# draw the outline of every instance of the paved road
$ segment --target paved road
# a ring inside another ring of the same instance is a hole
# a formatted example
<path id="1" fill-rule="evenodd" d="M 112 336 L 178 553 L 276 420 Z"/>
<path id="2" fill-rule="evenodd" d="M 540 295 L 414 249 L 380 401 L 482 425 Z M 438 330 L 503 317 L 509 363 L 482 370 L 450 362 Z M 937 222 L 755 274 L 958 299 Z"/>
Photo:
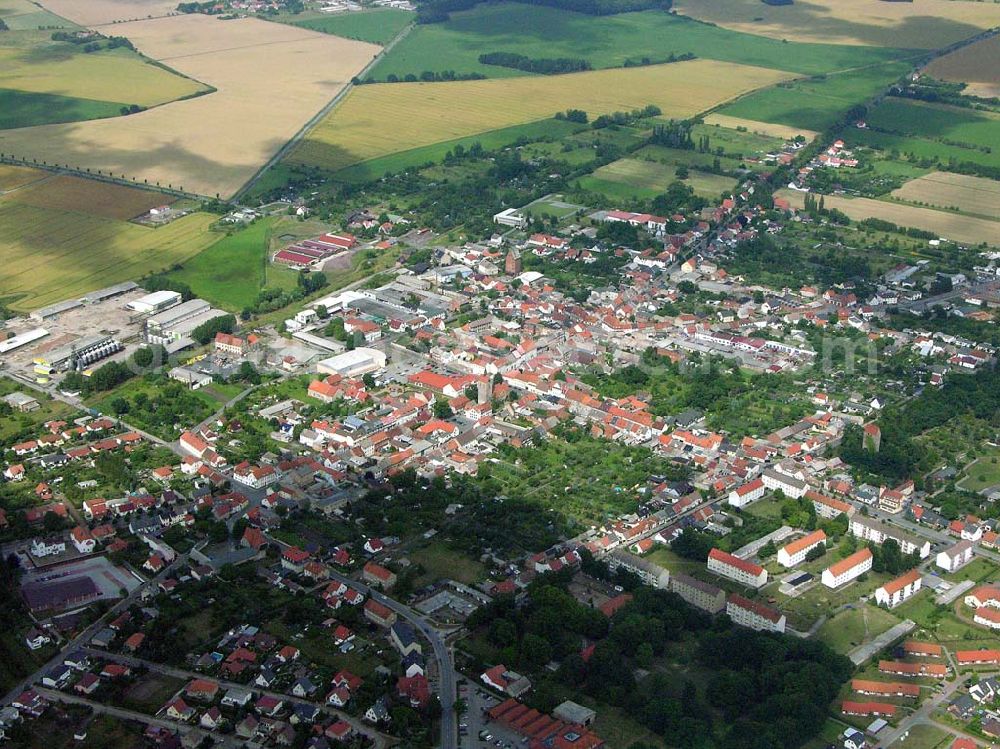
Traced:
<path id="1" fill-rule="evenodd" d="M 442 707 L 440 749 L 457 749 L 457 715 L 455 711 L 456 691 L 456 678 L 452 656 L 443 634 L 439 631 L 425 618 L 406 605 L 386 596 L 357 580 L 332 571 L 329 577 L 359 590 L 408 621 L 426 637 L 433 649 L 439 675 L 439 698 Z"/>
<path id="2" fill-rule="evenodd" d="M 155 585 L 167 577 L 188 560 L 189 554 L 184 554 L 179 556 L 158 575 L 138 587 L 112 607 L 101 617 L 71 640 L 55 655 L 47 662 L 12 688 L 2 699 L 1 704 L 10 704 L 13 700 L 50 670 L 63 663 L 64 658 L 69 654 L 89 643 L 90 639 L 111 620 L 134 603 L 145 589 Z"/>
<path id="3" fill-rule="evenodd" d="M 67 693 L 40 687 L 36 691 L 50 701 L 74 705 L 82 705 L 90 708 L 97 714 L 104 714 L 120 720 L 136 722 L 159 727 L 174 731 L 180 731 L 183 735 L 196 730 L 199 734 L 210 734 L 218 746 L 228 749 L 238 749 L 244 742 L 233 735 L 227 735 L 206 730 L 202 728 L 184 724 L 105 704 Z"/>
<path id="4" fill-rule="evenodd" d="M 233 201 L 240 201 L 260 180 L 269 169 L 278 163 L 339 103 L 354 87 L 353 83 L 349 82 L 338 93 L 268 160 L 234 196 Z M 355 77 L 361 79 L 390 51 L 409 34 L 415 24 L 412 23 L 404 27 Z"/>

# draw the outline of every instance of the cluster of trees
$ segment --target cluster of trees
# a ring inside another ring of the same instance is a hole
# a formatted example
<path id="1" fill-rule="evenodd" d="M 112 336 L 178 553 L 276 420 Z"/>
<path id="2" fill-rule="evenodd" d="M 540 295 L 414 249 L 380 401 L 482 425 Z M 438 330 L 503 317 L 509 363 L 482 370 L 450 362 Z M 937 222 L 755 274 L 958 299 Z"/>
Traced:
<path id="1" fill-rule="evenodd" d="M 191 333 L 191 337 L 197 342 L 202 345 L 207 344 L 214 339 L 217 333 L 225 333 L 229 334 L 233 333 L 236 328 L 236 320 L 235 315 L 224 315 L 210 319 L 195 328 Z"/>
<path id="2" fill-rule="evenodd" d="M 588 115 L 584 110 L 576 109 L 566 109 L 565 112 L 559 112 L 553 117 L 557 120 L 563 120 L 580 124 L 586 124 L 588 121 Z"/>
<path id="3" fill-rule="evenodd" d="M 633 124 L 642 119 L 658 116 L 662 114 L 662 110 L 657 106 L 653 104 L 649 104 L 641 109 L 636 109 L 629 112 L 617 111 L 613 113 L 609 114 L 600 115 L 591 123 L 591 127 L 595 130 L 613 126 L 625 126 Z"/>
<path id="4" fill-rule="evenodd" d="M 964 415 L 985 421 L 995 427 L 1000 426 L 1000 369 L 984 368 L 974 375 L 949 377 L 942 388 L 927 388 L 918 397 L 886 409 L 878 420 L 882 435 L 880 449 L 877 453 L 863 449 L 861 427 L 851 426 L 845 431 L 840 450 L 841 457 L 855 468 L 887 482 L 897 482 L 934 468 L 938 458 L 934 451 L 916 439 L 925 432 Z"/>
<path id="5" fill-rule="evenodd" d="M 911 227 L 901 227 L 891 222 L 879 218 L 871 217 L 858 222 L 860 226 L 878 231 L 897 233 L 901 233 L 913 238 L 929 240 L 937 238 L 939 234 Z"/>
<path id="6" fill-rule="evenodd" d="M 160 274 L 146 277 L 141 283 L 142 287 L 150 292 L 165 290 L 174 291 L 181 294 L 183 302 L 194 298 L 194 293 L 188 284 L 176 280 Z"/>
<path id="7" fill-rule="evenodd" d="M 667 216 L 677 213 L 684 214 L 700 210 L 709 204 L 708 200 L 695 194 L 694 189 L 680 181 L 675 181 L 668 185 L 665 191 L 653 199 L 651 205 L 653 211 L 660 215 Z M 687 176 L 684 171 L 683 178 Z"/>
<path id="8" fill-rule="evenodd" d="M 476 72 L 460 73 L 453 70 L 435 71 L 424 70 L 419 75 L 410 73 L 401 77 L 395 74 L 388 74 L 385 83 L 412 82 L 438 82 L 482 80 L 487 78 L 484 74 Z M 353 82 L 356 86 L 377 83 L 376 79 L 369 77 L 364 79 L 354 78 Z"/>
<path id="9" fill-rule="evenodd" d="M 695 145 L 691 134 L 693 123 L 687 120 L 672 120 L 667 123 L 655 125 L 653 129 L 649 140 L 650 144 L 660 145 L 676 149 L 693 150 Z"/>
<path id="10" fill-rule="evenodd" d="M 532 73 L 550 75 L 586 71 L 592 69 L 592 65 L 588 60 L 580 58 L 530 58 L 525 55 L 508 52 L 492 52 L 482 54 L 477 58 L 481 64 L 506 67 Z"/>
<path id="11" fill-rule="evenodd" d="M 528 589 L 527 603 L 521 609 L 502 599 L 476 611 L 467 622 L 496 650 L 497 658 L 532 675 L 536 687 L 529 700 L 540 711 L 551 711 L 568 690 L 580 691 L 605 704 L 613 705 L 663 738 L 668 746 L 696 749 L 764 749 L 801 746 L 817 735 L 825 720 L 827 706 L 854 669 L 849 660 L 820 643 L 732 626 L 726 617 L 712 619 L 673 594 L 643 586 L 633 586 L 634 599 L 608 620 L 565 592 L 571 575 L 560 573 L 541 576 Z M 689 674 L 693 671 L 705 673 L 710 683 L 700 689 Z M 587 640 L 596 644 L 586 662 L 579 651 Z M 561 662 L 554 675 L 543 668 L 549 657 Z M 685 658 L 682 666 L 671 655 L 682 641 Z M 650 669 L 649 675 L 637 682 L 635 668 Z M 587 567 L 603 566 L 585 558 Z"/>
<path id="12" fill-rule="evenodd" d="M 189 423 L 207 417 L 212 411 L 205 401 L 180 382 L 164 381 L 159 383 L 157 388 L 149 394 L 142 392 L 135 393 L 129 400 L 121 396 L 113 398 L 109 404 L 111 411 L 120 417 L 131 414 L 130 420 L 151 431 L 163 430 L 167 433 L 172 433 L 173 425 L 179 423 Z"/>
<path id="13" fill-rule="evenodd" d="M 151 368 L 161 366 L 167 362 L 167 351 L 161 346 L 146 346 L 139 349 L 125 362 L 109 362 L 94 370 L 89 378 L 85 378 L 80 372 L 74 370 L 69 372 L 64 379 L 62 385 L 63 389 L 70 391 L 79 391 L 87 393 L 108 391 L 127 381 L 141 371 L 146 371 Z"/>
<path id="14" fill-rule="evenodd" d="M 526 4 L 553 7 L 599 16 L 653 9 L 669 10 L 673 0 L 515 0 Z M 483 0 L 426 0 L 418 6 L 417 23 L 425 24 L 446 22 L 449 18 L 451 13 L 471 9 Z"/>

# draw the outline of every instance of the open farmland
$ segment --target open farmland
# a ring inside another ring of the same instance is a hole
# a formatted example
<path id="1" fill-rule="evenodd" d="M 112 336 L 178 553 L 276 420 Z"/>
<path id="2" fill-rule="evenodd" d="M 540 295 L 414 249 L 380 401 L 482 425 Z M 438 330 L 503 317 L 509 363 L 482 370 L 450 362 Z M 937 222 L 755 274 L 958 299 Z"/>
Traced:
<path id="1" fill-rule="evenodd" d="M 800 0 L 788 5 L 769 5 L 756 0 L 679 0 L 673 4 L 680 13 L 730 29 L 793 41 L 933 49 L 972 37 L 984 30 L 1000 25 L 1000 4 L 989 2 L 968 2 L 964 0 L 914 0 L 910 2 L 882 2 L 875 0 Z"/>
<path id="2" fill-rule="evenodd" d="M 876 218 L 891 222 L 902 227 L 912 227 L 935 233 L 941 237 L 967 244 L 985 243 L 1000 247 L 1000 222 L 972 217 L 934 209 L 899 204 L 887 201 L 865 198 L 849 198 L 832 195 L 824 195 L 825 207 L 840 210 L 853 220 Z M 781 190 L 776 194 L 789 200 L 792 206 L 799 209 L 803 208 L 805 193 L 791 190 Z"/>
<path id="3" fill-rule="evenodd" d="M 785 79 L 789 75 L 777 71 L 705 60 L 664 65 L 599 71 L 567 75 L 443 83 L 417 83 L 363 86 L 352 90 L 341 104 L 319 123 L 289 156 L 291 161 L 334 171 L 371 158 L 547 117 L 567 108 L 582 108 L 593 115 L 657 104 L 668 117 L 687 118 L 747 91 Z"/>
<path id="4" fill-rule="evenodd" d="M 8 305 L 16 309 L 31 309 L 82 294 L 95 288 L 138 277 L 153 271 L 165 270 L 199 252 L 217 238 L 207 230 L 216 217 L 201 213 L 191 214 L 160 228 L 149 228 L 88 213 L 42 208 L 18 201 L 19 191 L 0 197 L 0 287 L 6 296 L 15 298 Z M 90 186 L 99 192 L 103 185 Z"/>
<path id="5" fill-rule="evenodd" d="M 940 104 L 934 104 L 889 97 L 868 114 L 869 125 L 874 129 L 891 133 L 943 140 L 981 149 L 985 152 L 992 151 L 1000 141 L 1000 115 Z"/>
<path id="6" fill-rule="evenodd" d="M 910 70 L 904 63 L 890 63 L 819 78 L 799 80 L 754 92 L 719 110 L 718 114 L 761 122 L 776 123 L 790 127 L 821 131 L 840 119 L 849 108 L 866 101 Z"/>
<path id="7" fill-rule="evenodd" d="M 283 20 L 299 27 L 352 39 L 384 45 L 397 35 L 405 26 L 413 21 L 415 16 L 413 12 L 389 8 L 332 14 L 326 13 L 317 13 L 314 17 L 302 18 L 301 14 Z"/>
<path id="8" fill-rule="evenodd" d="M 43 93 L 151 107 L 208 90 L 205 86 L 144 60 L 141 56 L 124 48 L 85 53 L 80 45 L 52 41 L 47 31 L 11 32 L 0 47 L 0 88 L 26 92 Z"/>
<path id="9" fill-rule="evenodd" d="M 964 93 L 985 98 L 1000 97 L 1000 36 L 992 36 L 956 50 L 931 62 L 925 69 L 926 73 L 937 79 L 968 84 Z"/>
<path id="10" fill-rule="evenodd" d="M 704 124 L 709 125 L 717 125 L 723 128 L 744 128 L 750 133 L 786 140 L 792 139 L 799 135 L 811 141 L 819 134 L 815 131 L 774 123 L 762 122 L 724 115 L 719 113 L 712 113 L 704 118 Z"/>
<path id="11" fill-rule="evenodd" d="M 938 207 L 957 209 L 962 213 L 1000 220 L 1000 182 L 984 178 L 944 172 L 933 172 L 907 182 L 890 194 L 895 198 L 908 202 L 925 204 Z"/>
<path id="12" fill-rule="evenodd" d="M 42 27 L 48 28 L 73 27 L 72 23 L 51 13 L 46 11 L 30 0 L 1 0 L 0 5 L 0 17 L 11 30 L 36 29 Z"/>
<path id="13" fill-rule="evenodd" d="M 51 163 L 102 171 L 153 184 L 170 185 L 193 193 L 228 196 L 236 191 L 361 69 L 379 48 L 286 25 L 248 19 L 223 22 L 203 15 L 185 15 L 115 25 L 115 33 L 126 35 L 147 55 L 219 90 L 213 93 L 125 117 L 81 123 L 43 126 L 0 133 L 0 151 L 28 158 L 44 158 Z M 260 65 L 261 56 L 266 55 L 267 65 Z"/>
<path id="14" fill-rule="evenodd" d="M 41 4 L 54 13 L 84 26 L 93 26 L 118 22 L 144 19 L 161 16 L 175 12 L 178 3 L 173 0 L 42 0 Z"/>
<path id="15" fill-rule="evenodd" d="M 677 165 L 670 163 L 632 159 L 622 159 L 601 167 L 594 171 L 591 176 L 580 179 L 581 187 L 598 192 L 607 192 L 610 197 L 632 197 L 647 199 L 663 193 L 668 185 L 679 180 L 675 174 Z M 732 189 L 736 182 L 733 178 L 698 171 L 691 169 L 689 178 L 682 181 L 693 189 L 695 193 L 707 197 L 717 197 L 720 193 Z"/>
<path id="16" fill-rule="evenodd" d="M 510 77 L 526 75 L 523 71 L 479 63 L 479 55 L 489 52 L 510 52 L 533 58 L 584 58 L 595 68 L 621 67 L 629 58 L 636 63 L 645 57 L 655 62 L 663 62 L 672 54 L 678 56 L 689 53 L 704 58 L 810 74 L 823 73 L 887 61 L 902 54 L 903 50 L 871 48 L 862 50 L 842 45 L 785 43 L 778 40 L 729 30 L 658 11 L 645 11 L 597 17 L 549 7 L 516 3 L 487 3 L 467 11 L 453 13 L 447 22 L 418 25 L 379 62 L 370 75 L 380 81 L 392 74 L 401 79 L 408 74 L 419 76 L 422 71 L 468 73 L 478 73 L 491 77 Z"/>
<path id="17" fill-rule="evenodd" d="M 48 172 L 27 167 L 0 164 L 0 193 L 6 192 L 45 178 L 49 176 Z"/>
<path id="18" fill-rule="evenodd" d="M 122 221 L 126 221 L 148 212 L 151 208 L 172 203 L 175 199 L 161 193 L 84 179 L 72 176 L 57 175 L 26 186 L 11 195 L 10 199 L 17 203 L 50 210 L 82 213 Z"/>

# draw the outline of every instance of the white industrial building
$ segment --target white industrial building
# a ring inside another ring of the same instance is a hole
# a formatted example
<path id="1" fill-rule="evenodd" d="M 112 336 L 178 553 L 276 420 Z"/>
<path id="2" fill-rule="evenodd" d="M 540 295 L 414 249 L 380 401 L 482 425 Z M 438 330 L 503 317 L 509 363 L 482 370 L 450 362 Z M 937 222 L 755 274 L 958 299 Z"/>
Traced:
<path id="1" fill-rule="evenodd" d="M 376 349 L 363 347 L 351 350 L 323 360 L 317 363 L 317 372 L 323 374 L 336 374 L 346 377 L 355 377 L 380 370 L 386 366 L 387 360 L 385 353 Z"/>
<path id="2" fill-rule="evenodd" d="M 181 303 L 182 297 L 179 292 L 167 290 L 161 290 L 143 296 L 133 301 L 126 304 L 126 308 L 132 311 L 143 314 L 153 314 L 167 309 Z"/>

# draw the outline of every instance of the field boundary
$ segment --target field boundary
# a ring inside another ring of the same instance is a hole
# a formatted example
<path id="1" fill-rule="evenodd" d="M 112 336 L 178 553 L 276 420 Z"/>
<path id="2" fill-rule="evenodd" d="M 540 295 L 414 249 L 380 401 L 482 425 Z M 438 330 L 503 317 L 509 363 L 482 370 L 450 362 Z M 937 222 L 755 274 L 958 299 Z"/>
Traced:
<path id="1" fill-rule="evenodd" d="M 237 203 L 247 195 L 271 168 L 279 164 L 304 138 L 315 127 L 334 109 L 355 86 L 352 79 L 287 142 L 232 196 L 231 201 Z M 408 24 L 354 77 L 359 80 L 373 68 L 383 57 L 387 53 L 411 31 L 416 24 L 415 19 Z"/>

